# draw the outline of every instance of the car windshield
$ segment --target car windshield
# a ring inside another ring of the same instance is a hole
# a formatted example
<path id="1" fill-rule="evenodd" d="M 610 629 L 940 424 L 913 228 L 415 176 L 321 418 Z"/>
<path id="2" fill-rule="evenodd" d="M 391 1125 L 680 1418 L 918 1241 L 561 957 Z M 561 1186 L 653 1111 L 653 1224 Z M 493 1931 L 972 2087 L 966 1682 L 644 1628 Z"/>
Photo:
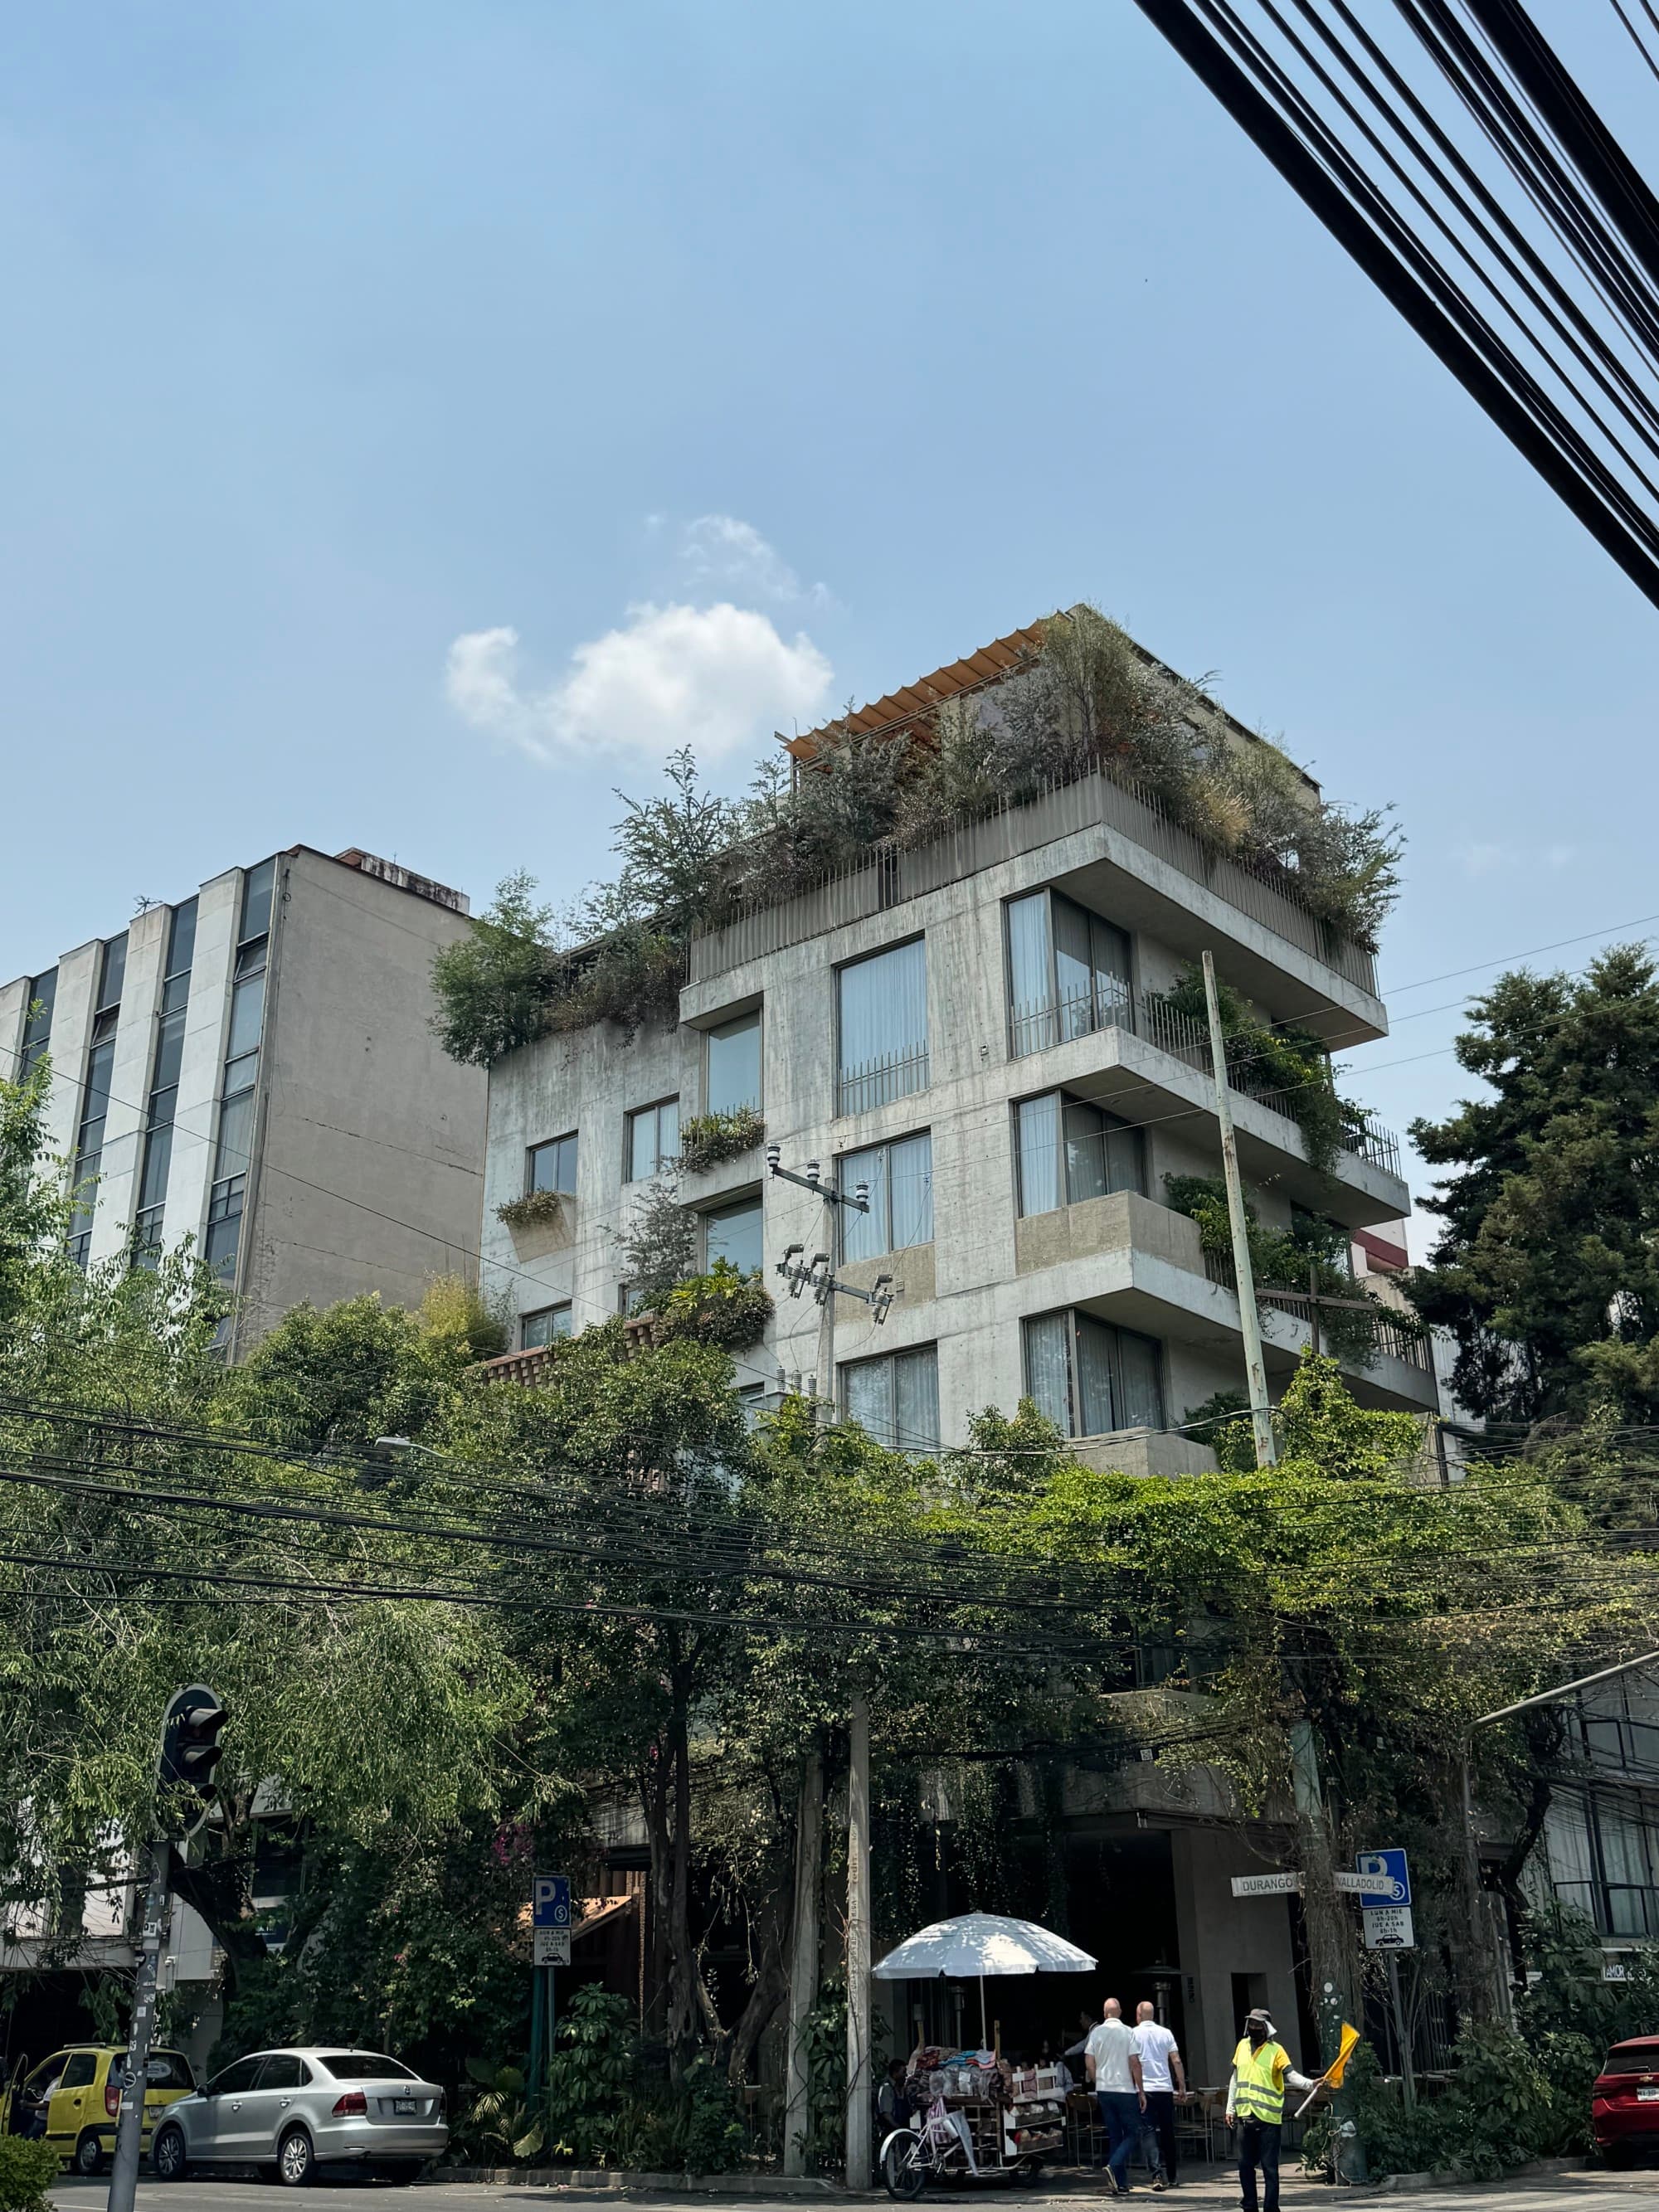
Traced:
<path id="1" fill-rule="evenodd" d="M 1645 2073 L 1659 2073 L 1659 2045 L 1614 2047 L 1607 2053 L 1601 2069 L 1604 2075 Z"/>
<path id="2" fill-rule="evenodd" d="M 337 2081 L 366 2081 L 389 2078 L 402 2080 L 418 2079 L 406 2066 L 385 2056 L 356 2052 L 320 2054 L 320 2062 Z"/>

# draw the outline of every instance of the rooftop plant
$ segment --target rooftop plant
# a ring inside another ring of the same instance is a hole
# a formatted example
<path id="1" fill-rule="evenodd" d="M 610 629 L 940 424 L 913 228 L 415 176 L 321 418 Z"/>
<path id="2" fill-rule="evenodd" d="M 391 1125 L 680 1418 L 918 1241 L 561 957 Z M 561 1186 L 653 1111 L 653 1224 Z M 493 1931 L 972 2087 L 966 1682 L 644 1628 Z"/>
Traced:
<path id="1" fill-rule="evenodd" d="M 437 1032 L 453 1057 L 481 1066 L 534 1038 L 608 1019 L 628 1030 L 675 1019 L 690 939 L 745 908 L 788 897 L 826 874 L 866 863 L 877 847 L 914 847 L 1053 784 L 1100 769 L 1146 791 L 1208 846 L 1267 876 L 1342 933 L 1370 948 L 1395 894 L 1401 840 L 1382 811 L 1355 814 L 1328 805 L 1276 744 L 1238 731 L 1201 685 L 1182 681 L 1141 653 L 1122 629 L 1091 607 L 1081 605 L 1046 622 L 1041 651 L 997 687 L 941 703 L 926 729 L 880 734 L 832 726 L 804 770 L 764 762 L 744 799 L 728 801 L 702 790 L 690 750 L 669 756 L 665 789 L 644 800 L 626 797 L 614 836 L 618 872 L 560 919 L 534 902 L 535 881 L 525 872 L 507 878 L 468 937 L 438 954 L 434 964 Z"/>

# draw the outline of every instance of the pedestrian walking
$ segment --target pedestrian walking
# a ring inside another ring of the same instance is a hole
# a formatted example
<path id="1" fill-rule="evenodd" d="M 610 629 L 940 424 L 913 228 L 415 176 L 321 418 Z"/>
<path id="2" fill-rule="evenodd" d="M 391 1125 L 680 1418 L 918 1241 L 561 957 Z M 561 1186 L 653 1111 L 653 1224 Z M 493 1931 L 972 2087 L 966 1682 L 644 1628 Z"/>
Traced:
<path id="1" fill-rule="evenodd" d="M 1146 2105 L 1139 2052 L 1133 2032 L 1123 2020 L 1118 1999 L 1106 1999 L 1102 2019 L 1089 2033 L 1085 2048 L 1088 2079 L 1096 2094 L 1109 2148 L 1105 2172 L 1109 2195 L 1130 2194 L 1128 2171 Z"/>
<path id="2" fill-rule="evenodd" d="M 1224 2117 L 1229 2128 L 1238 2125 L 1237 2154 L 1243 2212 L 1259 2212 L 1255 2168 L 1261 2167 L 1265 2202 L 1260 2212 L 1279 2212 L 1280 2148 L 1285 2087 L 1311 2092 L 1315 2081 L 1293 2068 L 1266 2008 L 1257 2008 L 1246 2015 L 1243 2035 L 1236 2048 Z"/>
<path id="3" fill-rule="evenodd" d="M 1146 2130 L 1155 2146 L 1153 2190 L 1160 2191 L 1177 2183 L 1177 2158 L 1175 2124 L 1176 2093 L 1185 2095 L 1187 2086 L 1176 2037 L 1169 2028 L 1158 2021 L 1154 2004 L 1146 2000 L 1138 2004 L 1134 2035 L 1141 2062 Z"/>

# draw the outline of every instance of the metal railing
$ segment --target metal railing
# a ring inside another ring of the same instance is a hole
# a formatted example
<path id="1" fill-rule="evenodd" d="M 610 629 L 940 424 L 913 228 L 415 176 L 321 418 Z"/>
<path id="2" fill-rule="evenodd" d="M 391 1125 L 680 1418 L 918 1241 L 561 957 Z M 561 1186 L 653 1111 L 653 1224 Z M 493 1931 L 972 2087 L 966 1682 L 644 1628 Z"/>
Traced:
<path id="1" fill-rule="evenodd" d="M 1009 1013 L 1010 1056 L 1018 1058 L 1112 1028 L 1121 1028 L 1152 1043 L 1206 1076 L 1212 1068 L 1211 1049 L 1206 1028 L 1158 994 L 1133 992 L 1117 978 L 1097 978 L 1093 990 L 1060 999 L 1019 1003 Z M 1366 1115 L 1343 1133 L 1340 1149 L 1400 1179 L 1403 1175 L 1399 1140 Z M 1255 1079 L 1247 1045 L 1229 1060 L 1229 1087 L 1296 1125 L 1295 1094 Z"/>
<path id="2" fill-rule="evenodd" d="M 906 850 L 889 840 L 855 868 L 826 871 L 784 886 L 778 894 L 742 900 L 722 923 L 692 939 L 689 973 L 693 982 L 932 891 L 1079 830 L 1103 828 L 1117 833 L 1375 998 L 1375 957 L 1312 910 L 1301 893 L 1293 872 L 1269 861 L 1249 861 L 1208 848 L 1153 792 L 1120 775 L 1096 768 L 1078 777 L 1041 786 L 1018 798 L 1010 796 L 935 841 Z"/>
<path id="3" fill-rule="evenodd" d="M 929 1082 L 929 1053 L 927 1044 L 912 1044 L 894 1053 L 839 1071 L 836 1087 L 836 1114 L 840 1115 L 859 1115 L 926 1089 Z"/>
<path id="4" fill-rule="evenodd" d="M 1428 1336 L 1379 1305 L 1374 1316 L 1361 1316 L 1369 1328 L 1374 1355 L 1391 1358 L 1425 1375 L 1434 1374 L 1432 1351 Z M 1306 1322 L 1309 1316 L 1307 1293 L 1258 1284 L 1255 1300 L 1260 1310 L 1280 1312 Z M 1205 1249 L 1202 1255 L 1206 1279 L 1237 1296 L 1237 1279 L 1231 1255 Z"/>

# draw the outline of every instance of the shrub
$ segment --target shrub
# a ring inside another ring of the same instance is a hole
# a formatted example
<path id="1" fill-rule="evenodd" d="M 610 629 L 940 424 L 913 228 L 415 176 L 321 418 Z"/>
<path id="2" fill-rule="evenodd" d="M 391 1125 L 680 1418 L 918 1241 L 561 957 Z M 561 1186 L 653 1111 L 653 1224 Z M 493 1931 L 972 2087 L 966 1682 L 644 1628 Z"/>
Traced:
<path id="1" fill-rule="evenodd" d="M 553 1189 L 544 1188 L 532 1191 L 498 1206 L 495 1210 L 497 1218 L 510 1228 L 522 1229 L 538 1225 L 556 1225 L 564 1218 L 563 1194 Z"/>
<path id="2" fill-rule="evenodd" d="M 48 2191 L 58 2174 L 60 2163 L 56 2146 L 14 2136 L 0 2136 L 0 2212 L 52 2212 Z"/>
<path id="3" fill-rule="evenodd" d="M 432 1026 L 450 1056 L 463 1063 L 486 1066 L 506 1052 L 545 1034 L 555 981 L 556 957 L 550 933 L 552 909 L 533 904 L 534 878 L 521 871 L 503 879 L 489 909 L 471 920 L 471 934 L 441 950 L 433 961 L 432 981 L 439 1008 Z"/>
<path id="4" fill-rule="evenodd" d="M 625 2108 L 635 2080 L 635 2054 L 632 2008 L 625 1996 L 588 1984 L 577 1991 L 558 2027 L 557 2045 L 548 2069 L 547 2106 L 553 2152 L 581 2166 L 605 2165 L 614 2158 Z"/>
<path id="5" fill-rule="evenodd" d="M 692 1117 L 682 1124 L 678 1165 L 683 1171 L 697 1173 L 748 1152 L 763 1141 L 766 1126 L 759 1112 L 751 1107 Z"/>
<path id="6" fill-rule="evenodd" d="M 477 2158 L 493 2152 L 516 2160 L 528 2160 L 542 2150 L 544 2136 L 544 2123 L 532 2111 L 523 2070 L 513 2065 L 491 2066 L 475 2059 L 467 2060 L 467 2072 L 476 2091 L 465 2110 L 457 2117 L 451 2136 L 451 2157 Z"/>
<path id="7" fill-rule="evenodd" d="M 624 1231 L 612 1233 L 624 1279 L 631 1287 L 633 1309 L 635 1312 L 659 1310 L 676 1285 L 696 1273 L 699 1227 L 694 1212 L 678 1200 L 678 1186 L 672 1179 L 658 1178 L 636 1200 Z"/>
<path id="8" fill-rule="evenodd" d="M 657 1307 L 656 1340 L 659 1344 L 686 1338 L 735 1351 L 747 1350 L 760 1342 L 773 1316 L 774 1303 L 758 1274 L 744 1275 L 728 1261 L 721 1259 L 706 1273 L 678 1282 Z"/>

